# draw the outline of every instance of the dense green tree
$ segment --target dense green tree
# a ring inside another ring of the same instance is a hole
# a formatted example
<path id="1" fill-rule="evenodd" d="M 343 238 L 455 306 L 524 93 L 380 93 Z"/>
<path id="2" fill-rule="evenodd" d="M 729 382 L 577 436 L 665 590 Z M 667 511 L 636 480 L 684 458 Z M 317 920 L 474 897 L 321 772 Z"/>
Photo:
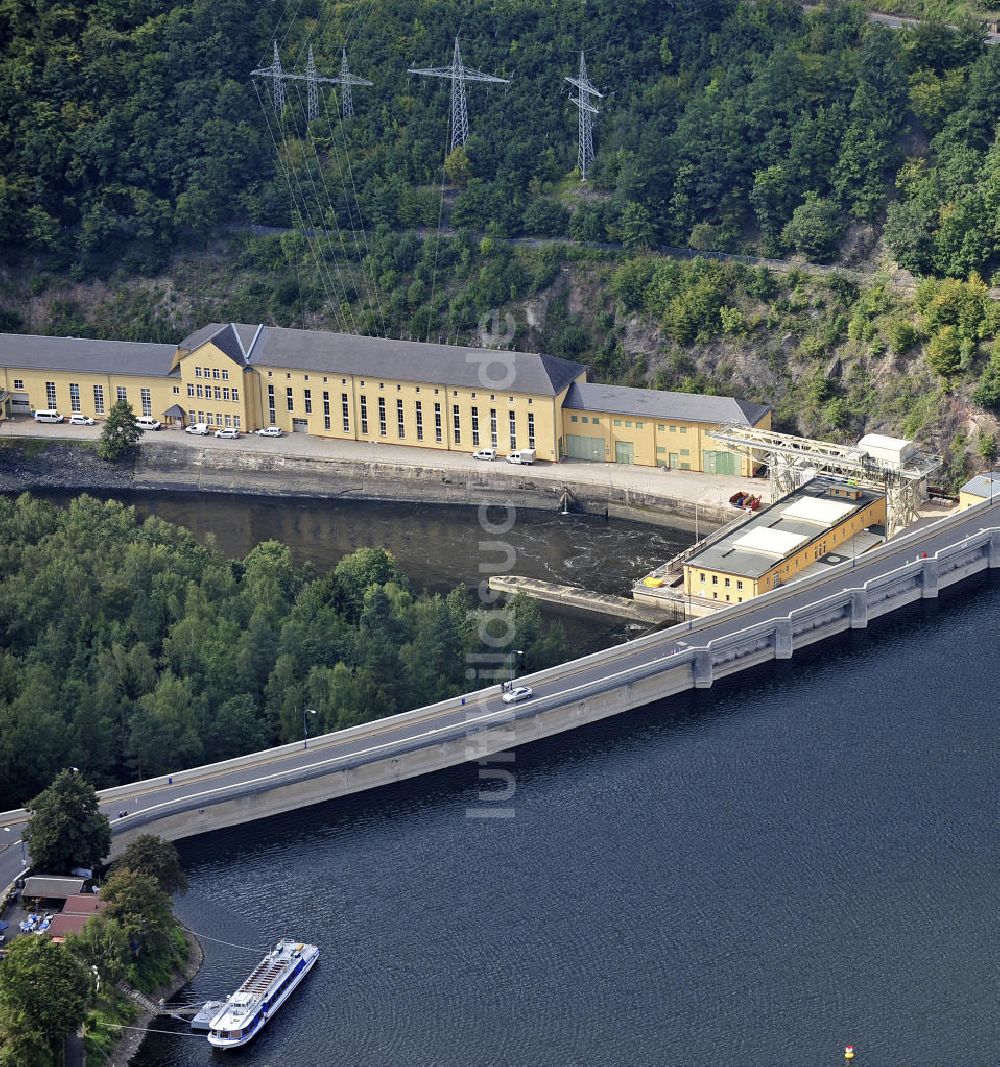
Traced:
<path id="1" fill-rule="evenodd" d="M 975 402 L 987 408 L 1000 409 L 1000 349 L 994 344 L 993 351 L 978 383 L 972 395 Z"/>
<path id="2" fill-rule="evenodd" d="M 33 867 L 50 874 L 68 874 L 73 867 L 96 867 L 110 850 L 111 833 L 107 817 L 100 812 L 97 794 L 93 787 L 80 772 L 67 769 L 58 773 L 50 786 L 28 802 L 29 819 L 22 835 L 30 851 Z"/>
<path id="3" fill-rule="evenodd" d="M 83 496 L 64 508 L 27 497 L 0 499 L 0 635 L 0 806 L 15 807 L 37 792 L 64 767 L 74 764 L 101 786 L 170 771 L 201 760 L 234 756 L 302 735 L 302 707 L 318 708 L 328 729 L 353 724 L 466 690 L 465 655 L 483 652 L 467 591 L 457 590 L 445 600 L 414 592 L 389 552 L 368 548 L 345 557 L 333 573 L 320 577 L 294 563 L 286 546 L 272 542 L 257 546 L 244 560 L 230 563 L 215 551 L 199 546 L 190 534 L 154 518 L 140 524 L 131 508 Z M 95 861 L 74 853 L 61 866 Z"/>
<path id="4" fill-rule="evenodd" d="M 344 557 L 335 568 L 334 577 L 340 605 L 345 614 L 356 621 L 360 618 L 368 591 L 374 587 L 381 587 L 390 582 L 402 588 L 407 583 L 391 553 L 381 548 L 361 548 Z"/>
<path id="5" fill-rule="evenodd" d="M 118 400 L 110 409 L 103 424 L 98 445 L 98 452 L 101 458 L 111 462 L 115 462 L 131 451 L 145 432 L 138 425 L 133 409 L 127 400 Z"/>
<path id="6" fill-rule="evenodd" d="M 91 974 L 79 960 L 46 937 L 21 937 L 11 944 L 0 967 L 0 1062 L 23 1067 L 61 1063 L 61 1040 L 67 1034 L 75 1032 L 84 1018 L 91 989 Z"/>
<path id="7" fill-rule="evenodd" d="M 653 242 L 655 230 L 649 210 L 642 204 L 630 201 L 624 206 L 621 219 L 621 242 L 626 249 L 632 251 L 643 251 L 648 249 Z"/>
<path id="8" fill-rule="evenodd" d="M 114 984 L 127 976 L 131 954 L 127 935 L 119 922 L 100 912 L 91 917 L 79 933 L 67 936 L 65 949 L 88 967 L 96 966 L 102 983 Z"/>
<path id="9" fill-rule="evenodd" d="M 809 191 L 805 195 L 802 203 L 793 211 L 791 219 L 782 232 L 782 238 L 789 245 L 809 259 L 823 262 L 832 256 L 843 227 L 836 206 L 832 201 L 822 198 L 814 191 Z"/>
<path id="10" fill-rule="evenodd" d="M 118 867 L 112 871 L 100 892 L 101 899 L 107 906 L 103 913 L 109 919 L 118 923 L 129 940 L 133 956 L 138 956 L 142 951 L 155 956 L 169 949 L 170 934 L 175 924 L 172 914 L 170 898 L 154 875 L 135 871 L 125 867 Z"/>
<path id="11" fill-rule="evenodd" d="M 187 888 L 187 879 L 181 866 L 177 850 L 172 843 L 152 834 L 142 834 L 135 838 L 113 864 L 113 869 L 128 868 L 137 873 L 149 875 L 155 878 L 161 889 L 166 893 L 185 892 Z"/>
<path id="12" fill-rule="evenodd" d="M 472 163 L 464 147 L 460 146 L 452 150 L 446 157 L 444 163 L 444 170 L 449 180 L 455 184 L 464 186 L 472 175 Z"/>
<path id="13" fill-rule="evenodd" d="M 962 369 L 963 357 L 962 339 L 956 326 L 947 325 L 942 327 L 931 337 L 927 350 L 927 360 L 931 367 L 944 379 L 950 379 Z"/>

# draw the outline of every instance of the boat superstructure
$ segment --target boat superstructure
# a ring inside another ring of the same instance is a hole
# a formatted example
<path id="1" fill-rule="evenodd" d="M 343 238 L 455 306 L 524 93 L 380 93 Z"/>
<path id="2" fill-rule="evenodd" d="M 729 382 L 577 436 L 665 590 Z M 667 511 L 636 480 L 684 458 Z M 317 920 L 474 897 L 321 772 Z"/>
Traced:
<path id="1" fill-rule="evenodd" d="M 261 961 L 236 992 L 232 994 L 212 1020 L 207 1040 L 216 1048 L 236 1048 L 247 1044 L 265 1025 L 317 961 L 319 954 L 318 946 L 289 940 L 279 940 L 272 951 Z"/>

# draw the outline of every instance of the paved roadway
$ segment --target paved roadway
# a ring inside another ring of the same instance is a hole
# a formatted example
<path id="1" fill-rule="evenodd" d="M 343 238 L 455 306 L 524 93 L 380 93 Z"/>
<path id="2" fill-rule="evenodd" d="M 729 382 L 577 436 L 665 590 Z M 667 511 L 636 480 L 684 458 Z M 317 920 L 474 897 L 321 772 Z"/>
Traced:
<path id="1" fill-rule="evenodd" d="M 892 29 L 912 28 L 919 25 L 923 22 L 933 20 L 923 20 L 908 16 L 901 16 L 869 11 L 866 16 L 868 21 L 880 23 Z M 1000 33 L 988 31 L 985 36 L 985 45 L 997 45 L 1000 41 Z M 800 5 L 806 11 L 814 10 L 821 5 L 805 2 Z"/>
<path id="2" fill-rule="evenodd" d="M 569 691 L 633 667 L 642 666 L 779 615 L 870 579 L 962 539 L 986 527 L 1000 525 L 1000 498 L 997 503 L 972 509 L 941 530 L 941 522 L 922 527 L 820 577 L 826 581 L 795 583 L 706 620 L 679 624 L 650 639 L 627 643 L 597 655 L 564 664 L 557 682 L 550 679 L 536 685 L 533 700 L 512 707 L 501 703 L 499 685 L 466 696 L 464 705 L 455 700 L 427 709 L 365 725 L 311 743 L 314 747 L 280 755 L 253 767 L 233 769 L 206 768 L 204 777 L 170 785 L 137 783 L 130 795 L 101 803 L 114 828 L 126 828 L 136 815 L 154 808 L 163 812 L 193 810 L 223 796 L 238 795 L 292 775 L 318 776 L 337 767 L 455 737 L 532 713 L 533 706 L 549 707 L 573 698 Z M 9 842 L 0 854 L 0 887 L 9 884 L 20 872 L 19 824 L 0 836 Z M 121 819 L 116 814 L 123 808 L 131 814 Z M 531 675 L 523 680 L 531 686 Z"/>

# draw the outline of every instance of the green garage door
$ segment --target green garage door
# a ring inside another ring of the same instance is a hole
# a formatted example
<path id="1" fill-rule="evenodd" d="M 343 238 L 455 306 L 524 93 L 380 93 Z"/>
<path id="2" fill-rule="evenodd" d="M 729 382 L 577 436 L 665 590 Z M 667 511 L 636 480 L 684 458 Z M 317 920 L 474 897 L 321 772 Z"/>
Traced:
<path id="1" fill-rule="evenodd" d="M 605 458 L 603 438 L 589 436 L 568 434 L 567 439 L 567 454 L 569 458 L 603 462 Z"/>
<path id="2" fill-rule="evenodd" d="M 739 476 L 739 457 L 734 453 L 727 451 L 714 451 L 704 450 L 703 455 L 703 470 L 708 473 Z"/>

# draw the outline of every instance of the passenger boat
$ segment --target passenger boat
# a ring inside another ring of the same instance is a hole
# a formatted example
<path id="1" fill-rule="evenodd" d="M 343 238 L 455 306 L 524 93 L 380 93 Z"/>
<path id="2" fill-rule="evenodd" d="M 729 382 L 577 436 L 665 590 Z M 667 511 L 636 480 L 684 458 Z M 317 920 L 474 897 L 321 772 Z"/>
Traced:
<path id="1" fill-rule="evenodd" d="M 207 1040 L 213 1047 L 224 1049 L 237 1048 L 247 1044 L 267 1023 L 317 961 L 319 954 L 318 946 L 292 941 L 281 940 L 257 966 L 236 992 L 232 994 L 212 1020 Z"/>

